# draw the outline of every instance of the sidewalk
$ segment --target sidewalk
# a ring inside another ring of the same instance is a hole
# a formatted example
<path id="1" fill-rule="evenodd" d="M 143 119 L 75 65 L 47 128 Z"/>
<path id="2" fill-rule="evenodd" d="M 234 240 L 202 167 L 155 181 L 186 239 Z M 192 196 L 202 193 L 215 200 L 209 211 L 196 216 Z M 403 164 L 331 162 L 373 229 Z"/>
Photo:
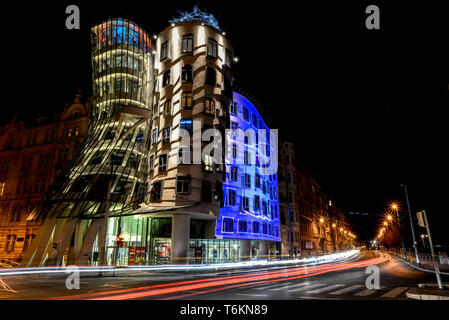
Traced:
<path id="1" fill-rule="evenodd" d="M 435 270 L 433 262 L 420 258 L 420 265 L 416 264 L 416 260 L 414 256 L 413 255 L 410 263 L 410 258 L 407 254 L 407 259 L 405 260 L 404 261 L 403 257 L 390 251 L 385 251 L 388 252 L 388 253 L 413 267 L 421 271 L 435 273 Z M 449 265 L 447 264 L 443 264 L 439 263 L 438 266 L 439 264 L 440 273 L 444 275 L 449 275 Z"/>
<path id="2" fill-rule="evenodd" d="M 440 289 L 432 287 L 426 288 L 414 288 L 410 289 L 405 293 L 408 298 L 420 300 L 449 300 L 449 285 L 445 285 L 445 289 Z"/>

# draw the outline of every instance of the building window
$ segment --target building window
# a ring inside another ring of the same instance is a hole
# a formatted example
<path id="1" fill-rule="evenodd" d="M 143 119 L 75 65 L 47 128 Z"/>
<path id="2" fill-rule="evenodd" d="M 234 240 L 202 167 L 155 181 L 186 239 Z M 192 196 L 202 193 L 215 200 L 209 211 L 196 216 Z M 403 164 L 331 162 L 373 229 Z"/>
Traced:
<path id="1" fill-rule="evenodd" d="M 242 197 L 242 210 L 247 211 L 249 211 L 249 198 L 247 197 Z"/>
<path id="2" fill-rule="evenodd" d="M 162 43 L 160 51 L 160 61 L 162 61 L 168 58 L 168 41 L 164 41 L 166 42 Z"/>
<path id="3" fill-rule="evenodd" d="M 248 122 L 249 122 L 249 113 L 247 108 L 246 107 L 242 107 L 242 111 L 243 115 L 242 115 L 244 120 Z"/>
<path id="4" fill-rule="evenodd" d="M 75 130 L 75 136 L 78 137 L 80 133 L 80 131 L 79 127 L 76 127 Z"/>
<path id="5" fill-rule="evenodd" d="M 264 234 L 268 234 L 268 232 L 267 223 L 263 223 L 263 226 L 262 224 L 263 229 L 262 233 Z"/>
<path id="6" fill-rule="evenodd" d="M 162 198 L 162 181 L 155 181 L 157 182 L 153 182 L 150 192 L 150 201 L 154 201 L 161 200 Z"/>
<path id="7" fill-rule="evenodd" d="M 248 150 L 245 150 L 244 153 L 244 163 L 245 165 L 249 165 L 251 163 L 250 154 Z"/>
<path id="8" fill-rule="evenodd" d="M 206 77 L 205 82 L 207 85 L 214 86 L 215 88 L 216 84 L 216 70 L 212 67 L 206 67 Z"/>
<path id="9" fill-rule="evenodd" d="M 208 172 L 212 172 L 213 170 L 213 157 L 209 155 L 204 155 L 204 160 L 203 158 L 204 166 L 204 170 Z"/>
<path id="10" fill-rule="evenodd" d="M 229 109 L 231 114 L 236 115 L 238 111 L 237 103 L 233 102 L 235 103 L 231 103 L 230 106 L 230 108 Z"/>
<path id="11" fill-rule="evenodd" d="M 125 91 L 125 83 L 123 78 L 121 77 L 116 77 L 114 80 L 114 91 L 116 92 Z"/>
<path id="12" fill-rule="evenodd" d="M 166 99 L 163 105 L 164 111 L 165 116 L 167 116 L 171 115 L 171 99 Z"/>
<path id="13" fill-rule="evenodd" d="M 255 221 L 253 221 L 253 233 L 260 233 L 259 226 L 259 222 Z"/>
<path id="14" fill-rule="evenodd" d="M 256 188 L 260 188 L 261 184 L 261 182 L 260 175 L 256 173 L 255 176 L 255 186 Z"/>
<path id="15" fill-rule="evenodd" d="M 235 160 L 237 157 L 237 146 L 234 142 L 232 145 L 232 155 Z"/>
<path id="16" fill-rule="evenodd" d="M 209 38 L 208 43 L 207 50 L 207 54 L 210 58 L 211 57 L 217 58 L 217 50 L 218 46 L 217 45 L 217 41 L 215 39 Z"/>
<path id="17" fill-rule="evenodd" d="M 252 122 L 255 128 L 256 127 L 257 129 L 257 117 L 253 112 L 252 117 Z"/>
<path id="18" fill-rule="evenodd" d="M 255 197 L 254 195 L 254 210 L 256 211 L 260 210 L 260 198 L 257 194 Z"/>
<path id="19" fill-rule="evenodd" d="M 154 171 L 154 166 L 155 162 L 154 164 L 155 155 L 154 154 L 150 156 L 149 161 L 149 165 L 150 171 Z"/>
<path id="20" fill-rule="evenodd" d="M 214 115 L 213 114 L 215 113 L 215 102 L 214 100 L 209 98 L 205 98 L 205 113 Z"/>
<path id="21" fill-rule="evenodd" d="M 236 191 L 234 190 L 228 190 L 227 197 L 227 205 L 230 206 L 235 206 L 236 202 Z"/>
<path id="22" fill-rule="evenodd" d="M 163 74 L 163 79 L 162 83 L 163 87 L 167 87 L 166 86 L 170 85 L 170 70 L 166 70 Z"/>
<path id="23" fill-rule="evenodd" d="M 231 129 L 233 134 L 236 134 L 238 130 L 238 122 L 233 122 L 232 120 L 231 125 Z"/>
<path id="24" fill-rule="evenodd" d="M 249 188 L 251 188 L 251 175 L 249 174 L 244 174 L 244 187 Z"/>
<path id="25" fill-rule="evenodd" d="M 231 56 L 231 52 L 227 49 L 226 48 L 225 55 L 225 64 L 226 66 L 231 67 L 231 60 L 232 62 Z"/>
<path id="26" fill-rule="evenodd" d="M 158 129 L 156 128 L 154 128 L 152 132 L 152 144 L 153 144 L 157 143 L 158 133 Z"/>
<path id="27" fill-rule="evenodd" d="M 238 223 L 238 232 L 247 232 L 248 230 L 248 226 L 247 221 L 243 220 L 239 220 Z"/>
<path id="28" fill-rule="evenodd" d="M 234 220 L 231 218 L 223 218 L 223 221 L 222 232 L 232 232 L 234 231 L 233 224 Z"/>
<path id="29" fill-rule="evenodd" d="M 170 142 L 170 129 L 172 128 L 168 127 L 164 127 L 166 128 L 163 128 L 162 135 L 162 143 L 165 144 Z"/>
<path id="30" fill-rule="evenodd" d="M 40 192 L 45 192 L 46 184 L 46 179 L 42 179 L 41 182 L 40 188 Z"/>
<path id="31" fill-rule="evenodd" d="M 262 200 L 262 212 L 264 216 L 267 216 L 268 212 L 267 211 L 267 204 L 265 200 Z"/>
<path id="32" fill-rule="evenodd" d="M 186 54 L 193 53 L 193 34 L 189 34 L 187 35 L 183 35 L 182 40 L 182 48 L 181 50 L 183 54 Z"/>
<path id="33" fill-rule="evenodd" d="M 68 128 L 70 129 L 67 129 L 67 136 L 70 137 L 71 137 L 73 132 L 72 128 Z M 35 139 L 33 136 L 33 140 L 32 144 L 34 144 Z"/>
<path id="34" fill-rule="evenodd" d="M 180 124 L 180 128 L 185 130 L 189 132 L 190 136 L 192 133 L 193 129 L 192 124 L 192 120 L 181 120 Z"/>
<path id="35" fill-rule="evenodd" d="M 159 172 L 162 172 L 167 170 L 168 159 L 168 155 L 166 154 L 161 154 L 159 157 L 159 162 L 158 169 L 159 167 Z"/>
<path id="36" fill-rule="evenodd" d="M 125 67 L 125 65 L 124 60 L 125 62 L 124 55 L 122 54 L 120 54 L 115 56 L 115 66 L 118 67 Z"/>
<path id="37" fill-rule="evenodd" d="M 185 82 L 192 82 L 193 80 L 193 75 L 192 66 L 190 65 L 184 65 L 182 68 L 182 81 Z"/>
<path id="38" fill-rule="evenodd" d="M 230 170 L 230 180 L 235 181 L 239 180 L 238 179 L 238 168 L 236 167 L 231 167 Z"/>
<path id="39" fill-rule="evenodd" d="M 202 201 L 204 202 L 208 202 L 208 203 L 212 201 L 212 195 L 211 182 L 202 180 Z"/>
<path id="40" fill-rule="evenodd" d="M 186 194 L 190 193 L 190 190 L 191 180 L 190 176 L 181 176 L 177 175 L 176 178 L 176 194 Z"/>
<path id="41" fill-rule="evenodd" d="M 182 94 L 181 107 L 184 108 L 192 108 L 192 92 L 183 92 Z"/>

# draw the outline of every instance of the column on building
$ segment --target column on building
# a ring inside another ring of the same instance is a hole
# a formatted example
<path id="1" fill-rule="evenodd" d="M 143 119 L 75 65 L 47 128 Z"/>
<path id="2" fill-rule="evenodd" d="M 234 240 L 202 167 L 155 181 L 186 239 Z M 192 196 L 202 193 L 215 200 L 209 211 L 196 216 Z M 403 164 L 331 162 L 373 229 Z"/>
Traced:
<path id="1" fill-rule="evenodd" d="M 188 262 L 187 260 L 189 252 L 190 228 L 190 215 L 179 215 L 175 214 L 172 218 L 171 246 L 172 250 L 171 255 L 171 264 L 183 264 Z"/>

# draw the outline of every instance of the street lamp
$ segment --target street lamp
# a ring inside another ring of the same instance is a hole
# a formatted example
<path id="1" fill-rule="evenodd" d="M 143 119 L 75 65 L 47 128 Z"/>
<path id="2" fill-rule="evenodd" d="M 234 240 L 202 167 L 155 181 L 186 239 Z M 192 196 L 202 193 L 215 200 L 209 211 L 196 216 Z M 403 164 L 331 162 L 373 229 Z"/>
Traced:
<path id="1" fill-rule="evenodd" d="M 403 259 L 406 259 L 405 250 L 404 244 L 403 241 L 401 234 L 401 229 L 399 213 L 399 206 L 396 202 L 392 202 L 390 206 L 391 210 L 395 212 L 397 216 L 398 220 L 399 235 L 400 237 L 402 248 L 403 255 Z"/>
<path id="2" fill-rule="evenodd" d="M 420 265 L 420 262 L 418 254 L 417 245 L 416 245 L 417 243 L 415 238 L 415 234 L 414 230 L 412 217 L 410 207 L 407 190 L 406 185 L 400 185 L 404 187 L 406 198 L 409 216 L 411 227 L 413 242 L 413 246 L 415 251 L 416 259 L 417 264 Z"/>

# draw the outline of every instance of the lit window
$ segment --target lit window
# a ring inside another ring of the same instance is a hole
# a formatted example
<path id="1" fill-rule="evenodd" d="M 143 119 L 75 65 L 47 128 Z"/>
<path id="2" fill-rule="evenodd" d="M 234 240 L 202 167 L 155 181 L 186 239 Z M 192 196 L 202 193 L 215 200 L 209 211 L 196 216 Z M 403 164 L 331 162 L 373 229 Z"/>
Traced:
<path id="1" fill-rule="evenodd" d="M 204 160 L 203 158 L 204 164 L 204 170 L 210 172 L 214 171 L 213 170 L 213 157 L 209 155 L 204 155 Z"/>
<path id="2" fill-rule="evenodd" d="M 77 128 L 75 128 L 75 136 L 79 136 L 80 132 L 80 130 L 77 126 Z"/>
<path id="3" fill-rule="evenodd" d="M 212 114 L 212 115 L 215 114 L 215 101 L 213 99 L 207 98 L 205 100 L 205 113 Z"/>
<path id="4" fill-rule="evenodd" d="M 183 92 L 182 95 L 182 99 L 181 104 L 182 108 L 192 108 L 192 92 Z"/>

